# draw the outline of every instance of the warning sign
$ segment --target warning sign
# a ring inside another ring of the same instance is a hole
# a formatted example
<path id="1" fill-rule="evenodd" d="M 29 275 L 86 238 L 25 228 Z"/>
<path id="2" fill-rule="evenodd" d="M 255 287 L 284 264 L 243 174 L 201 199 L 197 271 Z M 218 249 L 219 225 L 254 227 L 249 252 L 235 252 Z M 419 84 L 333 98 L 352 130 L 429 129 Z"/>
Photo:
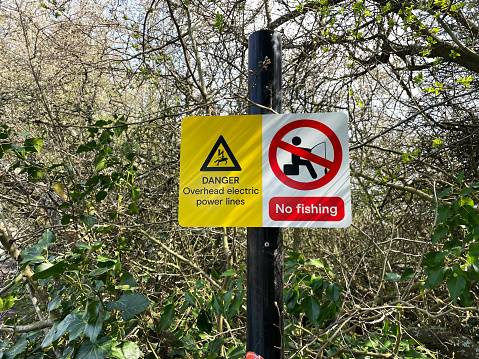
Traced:
<path id="1" fill-rule="evenodd" d="M 231 150 L 227 144 L 223 136 L 220 135 L 213 148 L 206 159 L 201 168 L 201 171 L 241 171 L 241 168 Z"/>
<path id="2" fill-rule="evenodd" d="M 184 226 L 262 226 L 262 137 L 262 116 L 229 116 L 227 117 L 191 117 L 183 119 L 182 126 L 180 169 L 180 190 L 179 223 Z"/>
<path id="3" fill-rule="evenodd" d="M 195 117 L 185 118 L 182 123 L 182 139 L 180 173 L 180 194 L 179 221 L 182 226 L 315 227 L 347 227 L 351 222 L 351 205 L 349 175 L 348 126 L 347 115 L 340 113 L 315 114 L 265 115 L 216 117 Z"/>

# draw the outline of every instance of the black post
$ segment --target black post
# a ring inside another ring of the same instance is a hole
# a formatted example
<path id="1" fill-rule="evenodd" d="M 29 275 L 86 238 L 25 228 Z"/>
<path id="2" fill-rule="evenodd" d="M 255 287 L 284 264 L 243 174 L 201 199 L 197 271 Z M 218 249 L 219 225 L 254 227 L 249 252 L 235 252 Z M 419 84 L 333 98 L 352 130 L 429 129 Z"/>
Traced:
<path id="1" fill-rule="evenodd" d="M 252 352 L 266 359 L 283 359 L 283 237 L 281 228 L 248 228 L 247 235 L 247 352 Z M 279 113 L 281 112 L 282 67 L 281 62 L 281 37 L 279 33 L 268 30 L 262 30 L 252 34 L 249 39 L 249 78 L 250 100 L 257 104 L 270 108 Z M 270 112 L 252 104 L 249 109 L 249 114 L 265 114 Z"/>

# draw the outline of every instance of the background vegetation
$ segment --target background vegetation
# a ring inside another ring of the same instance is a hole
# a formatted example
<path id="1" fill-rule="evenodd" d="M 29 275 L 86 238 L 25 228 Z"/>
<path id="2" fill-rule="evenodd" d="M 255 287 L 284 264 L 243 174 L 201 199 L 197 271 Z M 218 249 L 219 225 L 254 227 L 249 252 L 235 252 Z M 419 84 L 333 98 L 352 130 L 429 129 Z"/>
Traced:
<path id="1" fill-rule="evenodd" d="M 477 1 L 317 0 L 251 1 L 152 0 L 50 0 L 46 1 L 6 0 L 0 3 L 0 240 L 3 246 L 0 306 L 2 310 L 0 358 L 241 358 L 245 356 L 245 228 L 182 228 L 177 224 L 180 133 L 181 119 L 187 115 L 230 115 L 247 113 L 247 36 L 264 27 L 281 32 L 283 40 L 283 108 L 285 113 L 346 112 L 349 117 L 353 225 L 347 229 L 285 229 L 285 358 L 479 358 L 477 297 L 479 276 L 478 156 L 479 124 L 478 113 L 479 33 Z"/>

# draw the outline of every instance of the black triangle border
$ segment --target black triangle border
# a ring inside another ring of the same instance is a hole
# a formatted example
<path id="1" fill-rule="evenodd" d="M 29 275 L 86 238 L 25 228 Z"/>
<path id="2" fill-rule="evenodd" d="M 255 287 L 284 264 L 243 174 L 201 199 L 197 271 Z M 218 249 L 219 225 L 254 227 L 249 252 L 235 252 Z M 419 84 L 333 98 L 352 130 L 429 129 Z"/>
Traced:
<path id="1" fill-rule="evenodd" d="M 200 171 L 241 171 L 242 169 L 222 135 L 220 135 L 201 168 Z M 208 165 L 211 161 L 216 152 L 216 151 L 221 144 L 222 144 L 224 148 L 232 162 L 235 167 L 208 167 Z"/>

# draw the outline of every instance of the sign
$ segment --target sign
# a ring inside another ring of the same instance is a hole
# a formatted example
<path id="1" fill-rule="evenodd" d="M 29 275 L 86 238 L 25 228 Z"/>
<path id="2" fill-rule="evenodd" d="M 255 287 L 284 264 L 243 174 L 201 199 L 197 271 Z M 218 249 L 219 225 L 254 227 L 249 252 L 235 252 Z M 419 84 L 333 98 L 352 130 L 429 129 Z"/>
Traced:
<path id="1" fill-rule="evenodd" d="M 347 115 L 340 113 L 325 113 L 321 114 L 306 114 L 194 117 L 185 118 L 182 123 L 182 140 L 180 164 L 180 190 L 179 221 L 182 226 L 201 227 L 217 226 L 276 227 L 316 227 L 333 228 L 348 227 L 351 222 L 351 205 L 349 175 L 348 126 Z"/>

